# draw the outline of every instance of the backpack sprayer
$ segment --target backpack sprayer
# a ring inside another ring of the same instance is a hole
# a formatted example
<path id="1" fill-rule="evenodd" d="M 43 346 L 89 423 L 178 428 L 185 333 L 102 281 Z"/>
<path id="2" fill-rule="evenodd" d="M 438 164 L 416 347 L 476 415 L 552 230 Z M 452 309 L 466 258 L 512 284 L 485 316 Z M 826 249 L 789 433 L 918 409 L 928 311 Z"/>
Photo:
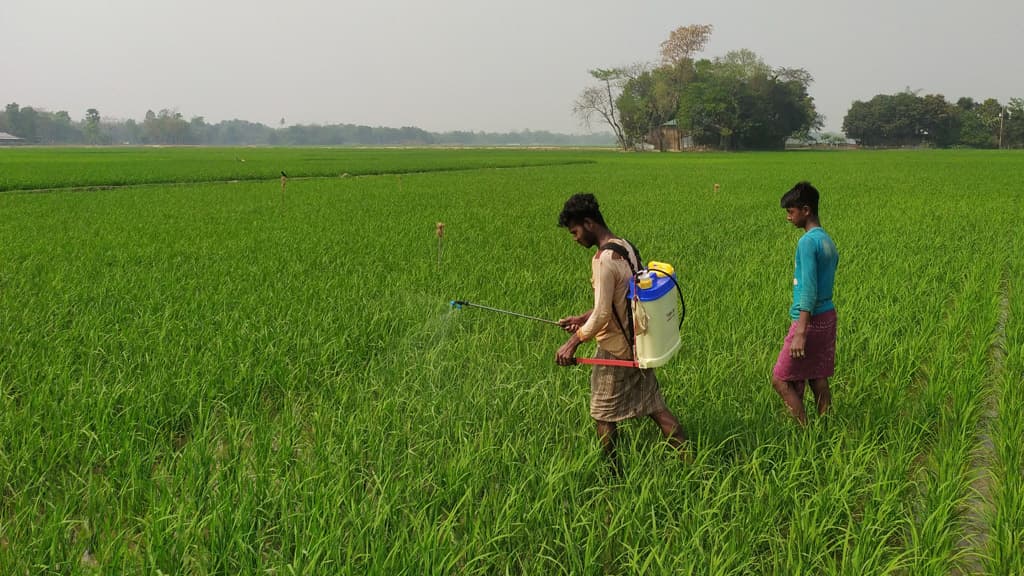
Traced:
<path id="1" fill-rule="evenodd" d="M 654 368 L 666 364 L 678 350 L 681 344 L 680 331 L 686 312 L 685 302 L 673 268 L 670 264 L 651 261 L 646 268 L 634 273 L 629 281 L 627 296 L 627 313 L 632 325 L 632 330 L 625 334 L 633 349 L 634 360 L 586 358 L 577 358 L 577 363 L 642 368 Z M 558 326 L 556 321 L 460 300 L 453 300 L 449 303 L 452 308 L 472 307 Z M 678 316 L 675 300 L 671 297 L 673 287 L 678 295 L 680 304 Z"/>

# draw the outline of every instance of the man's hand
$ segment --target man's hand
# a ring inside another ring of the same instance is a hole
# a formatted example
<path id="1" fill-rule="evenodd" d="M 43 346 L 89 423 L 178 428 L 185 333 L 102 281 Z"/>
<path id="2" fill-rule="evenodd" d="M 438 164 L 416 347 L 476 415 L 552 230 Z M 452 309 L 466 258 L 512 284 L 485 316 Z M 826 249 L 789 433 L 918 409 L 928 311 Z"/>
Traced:
<path id="1" fill-rule="evenodd" d="M 575 353 L 581 342 L 574 333 L 558 350 L 556 354 L 556 364 L 563 366 L 570 366 L 576 364 Z"/>
<path id="2" fill-rule="evenodd" d="M 583 324 L 580 319 L 580 316 L 572 316 L 560 319 L 557 322 L 560 327 L 570 334 L 574 334 Z"/>
<path id="3" fill-rule="evenodd" d="M 805 348 L 806 338 L 805 334 L 798 332 L 794 333 L 794 334 L 790 344 L 790 352 L 791 358 L 797 359 L 801 359 L 805 357 Z"/>
<path id="4" fill-rule="evenodd" d="M 559 319 L 557 323 L 561 327 L 567 332 L 574 334 L 588 321 L 594 310 L 590 310 L 578 316 L 570 316 L 565 318 Z"/>

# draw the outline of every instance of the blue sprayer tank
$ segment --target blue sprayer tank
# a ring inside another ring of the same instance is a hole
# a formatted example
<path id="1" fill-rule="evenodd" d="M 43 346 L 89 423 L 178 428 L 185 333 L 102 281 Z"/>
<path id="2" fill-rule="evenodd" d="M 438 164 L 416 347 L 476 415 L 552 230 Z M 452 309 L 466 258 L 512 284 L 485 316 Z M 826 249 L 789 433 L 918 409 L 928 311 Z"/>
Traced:
<path id="1" fill-rule="evenodd" d="M 638 368 L 654 368 L 666 364 L 674 355 L 680 346 L 680 316 L 677 305 L 675 272 L 671 265 L 658 262 L 650 262 L 647 269 L 639 272 L 634 282 L 630 283 L 628 295 L 633 307 L 634 330 L 636 342 L 636 360 Z"/>

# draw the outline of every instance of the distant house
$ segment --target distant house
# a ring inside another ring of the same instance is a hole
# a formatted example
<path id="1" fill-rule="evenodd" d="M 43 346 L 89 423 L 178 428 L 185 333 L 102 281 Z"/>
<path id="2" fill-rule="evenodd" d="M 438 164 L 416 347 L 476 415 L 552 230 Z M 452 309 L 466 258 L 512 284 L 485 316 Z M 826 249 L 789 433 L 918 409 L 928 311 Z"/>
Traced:
<path id="1" fill-rule="evenodd" d="M 654 149 L 661 151 L 679 151 L 693 146 L 692 142 L 692 138 L 684 134 L 677 124 L 676 120 L 671 120 L 659 126 L 651 129 L 647 136 L 647 143 L 654 147 Z"/>
<path id="2" fill-rule="evenodd" d="M 6 146 L 23 144 L 24 140 L 20 138 L 5 132 L 0 132 L 0 146 Z"/>

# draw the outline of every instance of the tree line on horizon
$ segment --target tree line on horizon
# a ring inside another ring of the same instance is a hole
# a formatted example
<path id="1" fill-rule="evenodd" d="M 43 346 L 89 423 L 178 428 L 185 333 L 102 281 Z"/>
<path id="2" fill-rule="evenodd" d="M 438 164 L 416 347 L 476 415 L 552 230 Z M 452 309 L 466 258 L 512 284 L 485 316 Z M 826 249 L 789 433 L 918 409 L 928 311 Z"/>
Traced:
<path id="1" fill-rule="evenodd" d="M 848 137 L 865 146 L 882 147 L 926 146 L 942 148 L 957 147 L 982 148 L 1024 148 L 1024 99 L 1012 97 L 1006 105 L 993 98 L 978 102 L 968 97 L 961 97 L 953 104 L 940 94 L 919 95 L 909 89 L 890 95 L 880 94 L 867 101 L 855 101 L 844 118 L 843 130 Z"/>
<path id="2" fill-rule="evenodd" d="M 349 124 L 315 125 L 291 125 L 274 127 L 238 119 L 209 123 L 200 115 L 186 120 L 181 113 L 174 110 L 147 111 L 143 121 L 103 119 L 97 109 L 89 108 L 81 121 L 74 121 L 67 111 L 52 112 L 10 102 L 0 113 L 0 132 L 6 132 L 31 144 L 58 145 L 198 145 L 221 146 L 248 145 L 289 146 L 606 146 L 614 144 L 614 137 L 607 133 L 577 135 L 529 130 L 503 133 L 470 131 L 430 132 L 414 127 L 391 128 Z"/>
<path id="3" fill-rule="evenodd" d="M 991 98 L 979 103 L 970 98 L 960 98 L 954 105 L 940 95 L 921 96 L 909 90 L 895 95 L 878 95 L 866 102 L 854 101 L 843 121 L 843 135 L 818 133 L 824 122 L 808 92 L 814 78 L 803 68 L 772 67 L 751 50 L 734 50 L 721 57 L 698 59 L 713 31 L 712 25 L 692 25 L 675 28 L 661 46 L 661 61 L 657 64 L 642 62 L 618 67 L 588 71 L 597 83 L 585 88 L 574 103 L 573 111 L 587 127 L 597 121 L 608 126 L 622 150 L 667 149 L 664 127 L 669 127 L 687 138 L 689 146 L 707 149 L 730 150 L 782 150 L 788 142 L 837 144 L 852 140 L 865 147 L 914 147 L 1024 148 L 1024 100 L 1014 97 L 1005 105 Z"/>

